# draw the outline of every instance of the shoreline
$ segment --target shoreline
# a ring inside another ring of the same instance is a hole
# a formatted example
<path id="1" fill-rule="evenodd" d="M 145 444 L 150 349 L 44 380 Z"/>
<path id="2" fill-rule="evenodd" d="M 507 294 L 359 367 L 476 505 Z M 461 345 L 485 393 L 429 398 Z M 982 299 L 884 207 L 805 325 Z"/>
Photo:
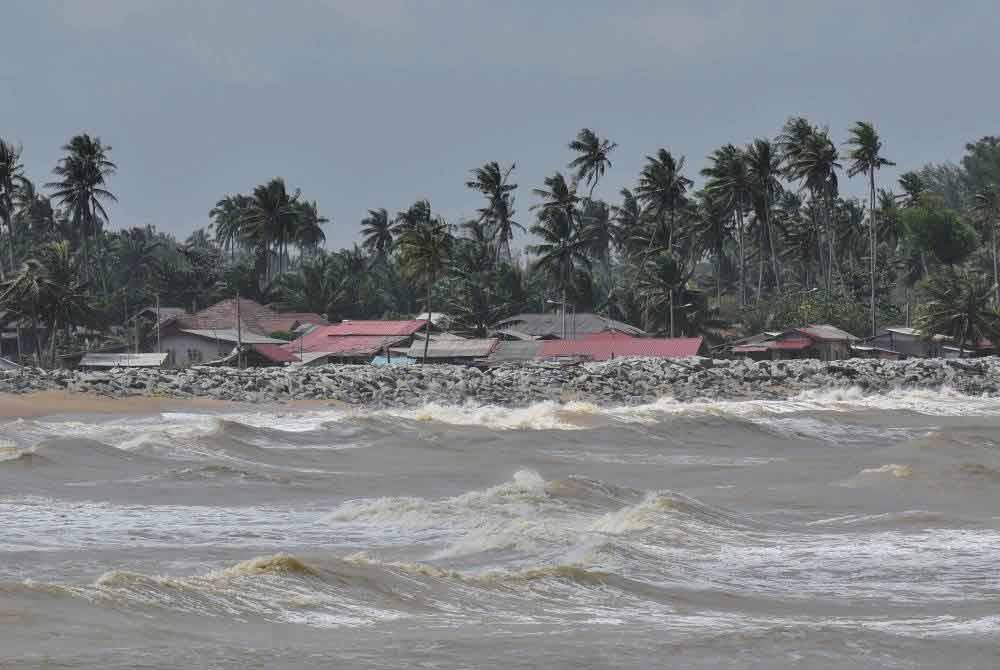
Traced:
<path id="1" fill-rule="evenodd" d="M 603 406 L 643 405 L 667 397 L 679 400 L 787 400 L 807 391 L 852 387 L 875 394 L 901 388 L 932 389 L 947 387 L 968 395 L 1000 395 L 1000 357 L 973 359 L 912 359 L 904 361 L 858 359 L 824 362 L 816 360 L 761 361 L 694 359 L 618 359 L 606 362 L 569 365 L 535 363 L 484 369 L 448 365 L 396 366 L 334 365 L 312 368 L 192 368 L 181 370 L 138 369 L 111 372 L 23 369 L 0 372 L 0 418 L 34 417 L 81 413 L 129 414 L 187 410 L 225 410 L 273 404 L 288 407 L 345 407 L 364 408 L 413 407 L 429 404 L 523 407 L 542 401 L 570 402 L 581 401 Z"/>

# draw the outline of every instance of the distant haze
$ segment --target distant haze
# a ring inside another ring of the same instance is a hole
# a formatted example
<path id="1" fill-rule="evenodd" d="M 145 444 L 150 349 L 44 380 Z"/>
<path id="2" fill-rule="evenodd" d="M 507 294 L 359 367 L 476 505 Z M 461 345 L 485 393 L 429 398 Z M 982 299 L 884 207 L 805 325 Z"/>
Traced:
<path id="1" fill-rule="evenodd" d="M 329 247 L 352 244 L 367 208 L 402 209 L 423 196 L 451 222 L 472 214 L 479 200 L 463 186 L 469 170 L 488 160 L 516 163 L 518 221 L 529 224 L 530 189 L 570 160 L 566 145 L 583 125 L 620 144 L 597 195 L 613 201 L 621 187 L 633 183 L 646 155 L 663 146 L 686 157 L 692 178 L 712 148 L 776 134 L 788 115 L 801 115 L 830 128 L 839 144 L 853 120 L 871 119 L 885 140 L 885 154 L 903 169 L 961 157 L 964 143 L 1000 131 L 998 12 L 995 2 L 666 2 L 518 1 L 504 3 L 431 0 L 233 0 L 35 0 L 3 4 L 4 59 L 0 59 L 0 137 L 22 143 L 28 176 L 40 184 L 49 181 L 62 144 L 74 133 L 87 130 L 112 146 L 119 172 L 110 183 L 121 202 L 110 209 L 113 228 L 150 223 L 181 236 L 208 223 L 207 211 L 225 193 L 244 192 L 274 176 L 282 176 L 334 220 L 327 228 Z M 843 178 L 846 192 L 861 193 L 864 185 Z"/>

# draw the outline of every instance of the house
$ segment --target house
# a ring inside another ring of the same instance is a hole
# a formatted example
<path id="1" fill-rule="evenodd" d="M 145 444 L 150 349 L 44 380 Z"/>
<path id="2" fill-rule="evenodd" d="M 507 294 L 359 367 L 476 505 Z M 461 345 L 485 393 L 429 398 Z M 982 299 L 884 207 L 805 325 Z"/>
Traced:
<path id="1" fill-rule="evenodd" d="M 6 371 L 19 369 L 21 366 L 16 363 L 5 358 L 0 357 L 0 371 Z"/>
<path id="2" fill-rule="evenodd" d="M 494 325 L 491 334 L 502 338 L 507 333 L 516 333 L 513 339 L 523 340 L 525 336 L 545 340 L 558 339 L 576 339 L 583 336 L 604 332 L 616 332 L 637 337 L 645 335 L 644 331 L 628 324 L 591 313 L 570 313 L 565 316 L 565 338 L 563 336 L 563 315 L 559 313 L 540 314 L 536 313 L 523 313 L 503 320 Z"/>
<path id="3" fill-rule="evenodd" d="M 941 347 L 938 342 L 925 338 L 920 331 L 914 328 L 902 326 L 890 326 L 880 330 L 874 338 L 869 338 L 861 344 L 854 345 L 852 349 L 857 355 L 873 357 L 887 358 L 930 357 L 939 356 Z"/>
<path id="4" fill-rule="evenodd" d="M 467 365 L 486 361 L 497 345 L 499 341 L 493 338 L 473 339 L 445 338 L 436 340 L 432 337 L 425 352 L 423 340 L 415 340 L 408 351 L 407 357 L 413 360 L 437 363 L 463 364 Z"/>
<path id="5" fill-rule="evenodd" d="M 702 337 L 686 338 L 644 338 L 605 334 L 600 336 L 571 340 L 549 340 L 538 343 L 536 359 L 564 359 L 568 358 L 592 361 L 603 361 L 618 358 L 686 358 L 704 355 L 708 351 Z"/>
<path id="6" fill-rule="evenodd" d="M 179 314 L 160 321 L 160 350 L 168 354 L 167 365 L 174 367 L 185 367 L 218 361 L 229 356 L 238 343 L 246 345 L 283 345 L 288 341 L 272 337 L 272 333 L 291 333 L 303 323 L 304 316 L 294 314 L 283 314 L 249 299 L 227 299 L 194 314 Z"/>
<path id="7" fill-rule="evenodd" d="M 856 337 L 832 325 L 816 324 L 798 328 L 790 329 L 770 338 L 751 343 L 732 346 L 732 355 L 739 357 L 778 360 L 815 358 L 828 361 L 846 359 L 852 357 L 851 347 L 857 341 Z"/>
<path id="8" fill-rule="evenodd" d="M 534 360 L 537 355 L 542 343 L 537 341 L 498 340 L 497 345 L 490 354 L 486 362 L 491 366 L 496 366 L 508 363 L 523 363 Z"/>
<path id="9" fill-rule="evenodd" d="M 960 347 L 956 344 L 950 343 L 940 345 L 940 355 L 944 358 L 973 358 L 993 355 L 995 352 L 995 348 L 991 340 L 982 338 L 974 342 L 968 342 L 964 347 Z"/>
<path id="10" fill-rule="evenodd" d="M 320 364 L 324 362 L 357 363 L 367 363 L 377 356 L 391 356 L 394 349 L 401 355 L 405 356 L 419 331 L 427 326 L 426 320 L 403 320 L 391 321 L 369 320 L 346 320 L 337 324 L 317 327 L 294 341 L 283 345 L 285 350 L 296 355 L 305 362 L 312 364 Z"/>

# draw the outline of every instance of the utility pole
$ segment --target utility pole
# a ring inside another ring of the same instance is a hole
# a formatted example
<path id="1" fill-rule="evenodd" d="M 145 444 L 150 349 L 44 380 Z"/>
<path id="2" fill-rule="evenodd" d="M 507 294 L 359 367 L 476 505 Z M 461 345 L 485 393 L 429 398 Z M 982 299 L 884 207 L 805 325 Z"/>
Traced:
<path id="1" fill-rule="evenodd" d="M 241 325 L 241 309 L 239 292 L 237 289 L 236 296 L 236 304 L 237 338 L 237 356 L 238 368 L 242 370 L 243 368 L 242 334 Z"/>
<path id="2" fill-rule="evenodd" d="M 161 332 L 160 325 L 161 321 L 160 308 L 160 298 L 158 294 L 156 297 L 156 321 L 157 353 L 161 353 Z"/>

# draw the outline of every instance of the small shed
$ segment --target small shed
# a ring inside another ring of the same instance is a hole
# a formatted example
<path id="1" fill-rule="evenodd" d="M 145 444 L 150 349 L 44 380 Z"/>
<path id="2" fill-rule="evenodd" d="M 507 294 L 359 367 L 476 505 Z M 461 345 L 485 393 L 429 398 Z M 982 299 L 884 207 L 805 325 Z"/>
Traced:
<path id="1" fill-rule="evenodd" d="M 77 366 L 82 369 L 142 368 L 158 368 L 163 366 L 169 356 L 165 353 L 85 353 Z"/>
<path id="2" fill-rule="evenodd" d="M 461 364 L 470 364 L 480 361 L 485 361 L 497 345 L 498 340 L 491 338 L 486 339 L 430 340 L 426 353 L 426 358 L 429 362 Z M 424 342 L 416 341 L 410 347 L 407 356 L 412 359 L 420 361 L 425 359 Z"/>

